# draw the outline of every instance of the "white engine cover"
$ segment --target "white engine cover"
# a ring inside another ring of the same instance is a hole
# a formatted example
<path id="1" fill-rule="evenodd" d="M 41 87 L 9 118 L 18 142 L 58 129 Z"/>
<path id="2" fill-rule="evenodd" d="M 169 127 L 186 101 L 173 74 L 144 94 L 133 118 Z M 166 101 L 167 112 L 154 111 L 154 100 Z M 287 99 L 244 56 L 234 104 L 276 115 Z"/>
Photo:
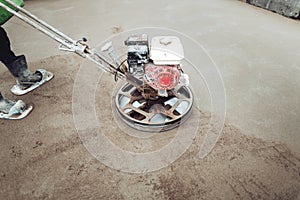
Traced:
<path id="1" fill-rule="evenodd" d="M 157 65 L 179 65 L 182 60 L 183 58 L 184 60 L 184 50 L 179 38 L 175 36 L 158 36 L 152 38 L 150 49 L 150 57 L 154 64 Z"/>

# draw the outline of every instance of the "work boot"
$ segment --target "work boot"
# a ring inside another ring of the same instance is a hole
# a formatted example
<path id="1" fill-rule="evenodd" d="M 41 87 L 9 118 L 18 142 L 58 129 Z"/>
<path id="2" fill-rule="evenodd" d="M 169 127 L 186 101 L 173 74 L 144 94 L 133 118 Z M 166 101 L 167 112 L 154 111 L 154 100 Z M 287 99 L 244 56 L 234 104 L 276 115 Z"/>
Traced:
<path id="1" fill-rule="evenodd" d="M 32 85 L 42 80 L 42 74 L 38 71 L 34 73 L 30 72 L 27 65 L 26 59 L 24 55 L 20 55 L 22 56 L 17 56 L 17 59 L 11 63 L 7 65 L 7 67 L 11 73 L 17 80 L 18 86 L 19 84 L 20 89 L 24 90 L 28 88 Z"/>
<path id="2" fill-rule="evenodd" d="M 0 112 L 6 114 L 8 114 L 10 110 L 15 104 L 17 102 L 11 101 L 13 100 L 4 99 L 2 95 L 1 94 L 0 92 Z"/>
<path id="3" fill-rule="evenodd" d="M 4 99 L 0 92 L 0 119 L 7 119 L 16 120 L 25 118 L 31 112 L 33 108 L 33 106 L 31 106 L 27 107 L 25 103 L 22 100 L 14 101 L 8 99 Z"/>

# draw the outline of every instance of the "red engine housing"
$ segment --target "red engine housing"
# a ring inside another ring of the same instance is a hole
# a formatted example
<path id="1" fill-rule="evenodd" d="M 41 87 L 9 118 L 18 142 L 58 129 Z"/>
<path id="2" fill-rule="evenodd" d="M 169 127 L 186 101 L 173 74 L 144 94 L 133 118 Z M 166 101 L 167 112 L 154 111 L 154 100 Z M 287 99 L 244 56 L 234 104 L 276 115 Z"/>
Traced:
<path id="1" fill-rule="evenodd" d="M 157 90 L 170 90 L 177 86 L 179 82 L 180 78 L 180 72 L 178 67 L 176 66 L 167 66 L 169 65 L 163 66 L 159 66 L 152 64 L 148 64 L 145 66 L 145 70 L 144 81 L 153 88 Z"/>

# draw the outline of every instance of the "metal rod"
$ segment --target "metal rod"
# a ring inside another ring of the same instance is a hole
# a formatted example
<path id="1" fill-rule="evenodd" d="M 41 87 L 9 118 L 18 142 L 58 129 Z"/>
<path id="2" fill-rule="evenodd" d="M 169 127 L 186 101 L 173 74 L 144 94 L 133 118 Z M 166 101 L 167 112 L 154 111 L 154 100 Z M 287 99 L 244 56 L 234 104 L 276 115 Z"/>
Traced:
<path id="1" fill-rule="evenodd" d="M 61 32 L 55 28 L 48 24 L 44 21 L 40 19 L 20 6 L 18 5 L 14 2 L 10 0 L 3 0 L 6 2 L 10 4 L 26 15 L 30 17 L 32 19 L 46 27 L 50 30 L 54 32 L 58 35 L 65 39 L 66 40 L 72 43 L 76 44 L 76 41 L 71 38 L 65 34 Z"/>

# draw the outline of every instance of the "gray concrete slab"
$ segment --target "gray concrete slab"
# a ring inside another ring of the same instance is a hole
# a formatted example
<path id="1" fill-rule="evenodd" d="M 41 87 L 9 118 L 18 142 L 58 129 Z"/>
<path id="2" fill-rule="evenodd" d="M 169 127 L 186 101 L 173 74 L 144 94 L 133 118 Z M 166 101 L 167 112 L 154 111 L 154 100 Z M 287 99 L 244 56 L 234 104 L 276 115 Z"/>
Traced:
<path id="1" fill-rule="evenodd" d="M 26 2 L 26 8 L 63 32 L 68 34 L 74 38 L 87 37 L 91 46 L 96 45 L 114 33 L 116 29 L 125 30 L 147 26 L 164 27 L 177 30 L 190 36 L 205 47 L 219 68 L 225 84 L 227 97 L 227 121 L 241 129 L 244 133 L 272 141 L 280 141 L 286 143 L 291 150 L 300 154 L 300 107 L 299 103 L 300 95 L 300 50 L 299 46 L 300 36 L 300 22 L 285 18 L 279 15 L 251 6 L 239 1 L 225 0 L 178 1 L 170 0 L 161 1 L 105 0 L 74 1 L 66 0 L 51 0 L 45 1 L 31 0 Z M 17 53 L 25 53 L 29 61 L 34 61 L 53 55 L 62 54 L 56 48 L 56 43 L 17 19 L 14 18 L 4 26 L 9 33 L 14 49 Z M 2 67 L 0 73 L 4 71 Z"/>

